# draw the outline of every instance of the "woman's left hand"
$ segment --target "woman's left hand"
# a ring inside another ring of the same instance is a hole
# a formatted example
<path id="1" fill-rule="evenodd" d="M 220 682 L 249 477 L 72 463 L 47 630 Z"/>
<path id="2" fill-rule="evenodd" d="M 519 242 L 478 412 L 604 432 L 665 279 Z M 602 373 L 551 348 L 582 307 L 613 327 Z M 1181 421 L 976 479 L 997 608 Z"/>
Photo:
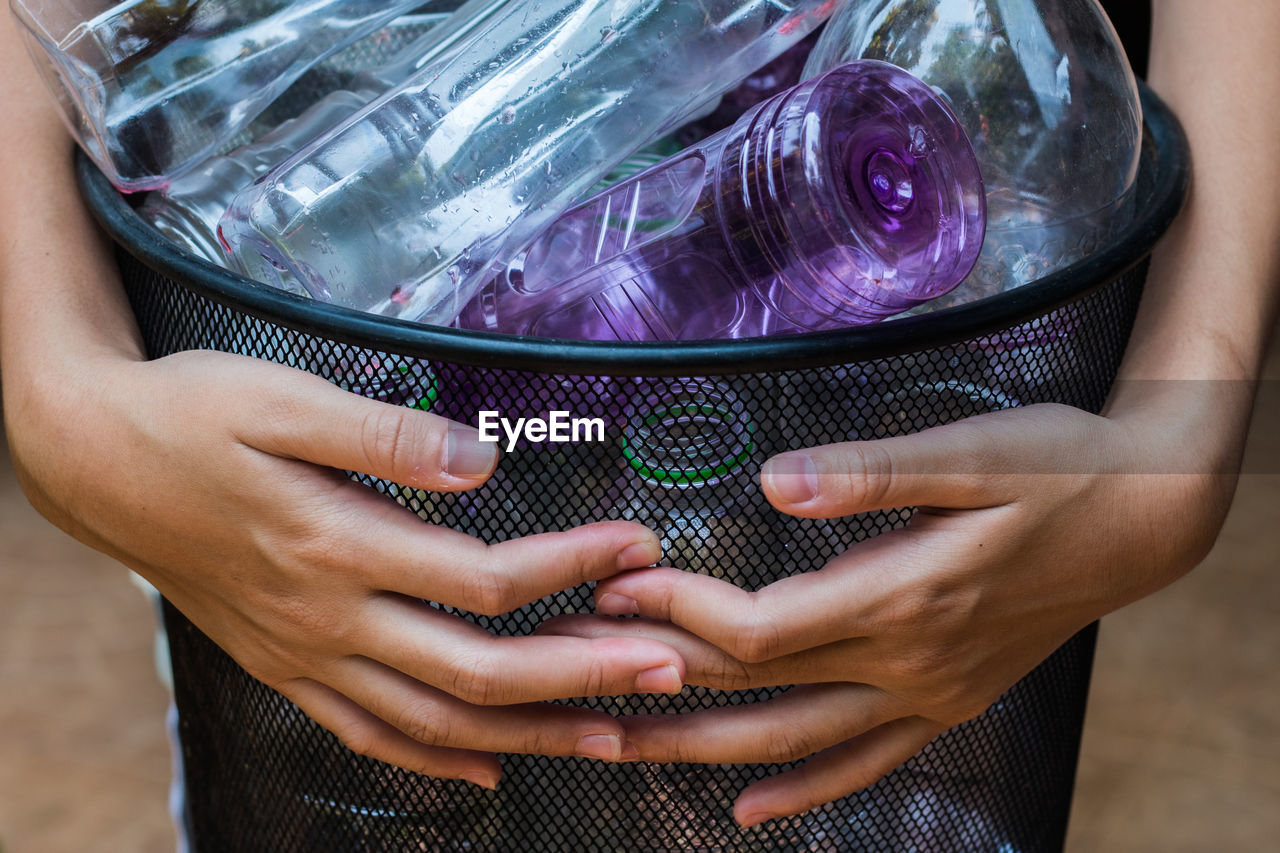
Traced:
<path id="1" fill-rule="evenodd" d="M 687 663 L 686 683 L 727 690 L 799 684 L 771 701 L 675 715 L 624 718 L 628 740 L 646 761 L 723 763 L 809 761 L 745 789 L 735 805 L 735 818 L 744 825 L 801 812 L 871 784 L 913 755 L 939 733 L 980 713 L 1073 634 L 1106 613 L 1160 588 L 1194 566 L 1212 545 L 1229 503 L 1235 477 L 1215 475 L 1233 460 L 1192 459 L 1165 418 L 1178 410 L 1174 382 L 1131 390 L 1128 416 L 1099 417 L 1066 406 L 1042 405 L 984 415 L 909 436 L 807 449 L 776 456 L 762 470 L 764 493 L 779 510 L 801 517 L 828 518 L 904 506 L 919 507 L 909 525 L 859 544 L 815 572 L 798 573 L 752 593 L 708 576 L 661 567 L 628 572 L 599 583 L 595 593 L 598 613 L 644 617 L 566 616 L 547 622 L 542 631 L 581 636 L 642 636 L 676 647 Z M 1206 389 L 1191 385 L 1180 390 L 1202 398 Z"/>

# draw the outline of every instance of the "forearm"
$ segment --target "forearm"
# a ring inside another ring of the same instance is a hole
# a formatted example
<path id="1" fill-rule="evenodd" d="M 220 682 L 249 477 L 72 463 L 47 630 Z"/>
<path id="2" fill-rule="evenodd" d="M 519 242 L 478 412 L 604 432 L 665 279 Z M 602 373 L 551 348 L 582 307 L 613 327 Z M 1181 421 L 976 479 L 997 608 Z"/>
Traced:
<path id="1" fill-rule="evenodd" d="M 1191 145 L 1193 172 L 1191 195 L 1184 213 L 1154 255 L 1147 291 L 1122 373 L 1123 379 L 1202 379 L 1249 380 L 1257 377 L 1280 300 L 1280 161 L 1273 152 L 1280 133 L 1280 44 L 1280 5 L 1270 0 L 1225 0 L 1210 7 L 1199 0 L 1156 0 L 1149 82 L 1182 120 Z"/>
<path id="2" fill-rule="evenodd" d="M 102 541 L 78 520 L 86 514 L 79 477 L 64 473 L 90 470 L 95 441 L 108 445 L 129 439 L 111 429 L 136 402 L 110 396 L 121 371 L 142 358 L 142 346 L 107 243 L 82 203 L 73 176 L 72 141 L 21 42 L 12 15 L 0 10 L 0 156 L 0 373 L 3 377 L 3 410 L 12 458 L 26 493 L 39 510 L 77 537 L 102 549 Z"/>
<path id="3" fill-rule="evenodd" d="M 0 152 L 0 272 L 0 368 L 3 372 L 7 407 L 19 405 L 31 385 L 54 372 L 53 360 L 99 353 L 137 357 L 140 352 L 136 330 L 117 280 L 114 261 L 106 243 L 82 203 L 75 185 L 72 163 L 73 144 L 18 37 L 15 23 L 7 12 L 0 14 Z"/>
<path id="4" fill-rule="evenodd" d="M 1155 0 L 1149 83 L 1181 118 L 1192 153 L 1192 187 L 1185 210 L 1155 252 L 1132 339 L 1106 412 L 1113 420 L 1129 424 L 1147 446 L 1149 473 L 1234 474 L 1239 467 L 1257 380 L 1280 303 L 1280 163 L 1274 155 L 1274 141 L 1280 134 L 1280 50 L 1280 5 L 1268 0 L 1225 0 L 1210 9 L 1196 0 Z M 1215 478 L 1211 488 L 1223 504 L 1233 490 L 1234 477 Z"/>

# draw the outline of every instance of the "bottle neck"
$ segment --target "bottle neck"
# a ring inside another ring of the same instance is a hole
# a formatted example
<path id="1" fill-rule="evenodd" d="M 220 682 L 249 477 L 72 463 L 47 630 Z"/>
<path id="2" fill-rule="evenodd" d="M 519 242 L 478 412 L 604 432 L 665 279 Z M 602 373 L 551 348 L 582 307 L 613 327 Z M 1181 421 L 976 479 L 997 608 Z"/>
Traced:
<path id="1" fill-rule="evenodd" d="M 818 329 L 878 320 L 953 289 L 972 268 L 982 243 L 984 208 L 982 185 L 973 151 L 951 113 L 925 84 L 885 63 L 861 62 L 845 65 L 772 98 L 742 117 L 727 133 L 715 178 L 722 235 L 744 276 L 765 302 L 801 328 Z"/>
<path id="2" fill-rule="evenodd" d="M 678 381 L 671 386 L 650 394 L 626 416 L 622 444 L 623 454 L 629 466 L 650 485 L 665 489 L 682 489 L 708 487 L 746 471 L 755 450 L 754 427 L 741 402 L 731 390 L 719 383 Z"/>

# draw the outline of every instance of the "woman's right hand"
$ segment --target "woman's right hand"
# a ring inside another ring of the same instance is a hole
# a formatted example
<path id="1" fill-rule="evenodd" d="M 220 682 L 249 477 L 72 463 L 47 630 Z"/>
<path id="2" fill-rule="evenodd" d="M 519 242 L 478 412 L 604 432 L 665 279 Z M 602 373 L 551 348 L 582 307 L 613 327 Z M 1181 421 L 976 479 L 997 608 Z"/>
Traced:
<path id="1" fill-rule="evenodd" d="M 102 350 L 80 354 L 74 373 L 6 384 L 9 436 L 22 483 L 35 506 L 64 530 L 135 569 L 254 677 L 277 690 L 357 752 L 430 775 L 461 778 L 492 788 L 499 778 L 498 751 L 617 759 L 630 757 L 620 725 L 606 714 L 543 702 L 566 697 L 680 690 L 683 664 L 672 648 L 653 640 L 552 637 L 497 637 L 422 600 L 494 615 L 565 588 L 653 563 L 661 554 L 655 534 L 633 523 L 609 522 L 489 546 L 459 532 L 423 523 L 413 513 L 342 473 L 349 469 L 422 490 L 455 491 L 473 488 L 489 478 L 497 461 L 496 444 L 479 442 L 475 430 L 424 412 L 362 398 L 309 374 L 255 359 L 215 352 L 186 352 L 149 362 Z"/>
<path id="2" fill-rule="evenodd" d="M 306 373 L 247 357 L 191 351 L 148 362 L 108 246 L 79 198 L 71 166 L 71 143 L 8 16 L 0 15 L 0 273 L 0 349 L 7 437 L 28 498 L 55 524 L 138 571 L 251 674 L 281 692 L 356 751 L 423 773 L 495 785 L 500 773 L 496 751 L 628 758 L 621 726 L 606 714 L 541 702 L 559 697 L 679 690 L 684 665 L 673 650 L 656 641 L 493 636 L 471 623 L 423 603 L 423 599 L 488 615 L 574 585 L 652 563 L 660 553 L 654 533 L 619 521 L 490 546 L 454 531 L 426 525 L 407 510 L 341 473 L 350 469 L 419 489 L 458 491 L 482 484 L 496 464 L 495 450 L 436 416 L 359 397 Z"/>

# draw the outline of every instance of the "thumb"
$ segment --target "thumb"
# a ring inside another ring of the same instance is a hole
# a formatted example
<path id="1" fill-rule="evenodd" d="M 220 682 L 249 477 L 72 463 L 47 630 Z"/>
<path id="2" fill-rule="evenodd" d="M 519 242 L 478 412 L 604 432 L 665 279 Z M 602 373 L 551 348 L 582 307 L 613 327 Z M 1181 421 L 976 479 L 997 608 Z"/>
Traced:
<path id="1" fill-rule="evenodd" d="M 274 455 L 356 472 L 418 488 L 436 491 L 453 491 L 474 488 L 489 478 L 498 462 L 497 442 L 482 442 L 476 429 L 418 409 L 393 405 L 349 393 L 316 376 L 290 368 L 259 362 L 254 380 L 239 395 L 247 404 L 246 417 L 241 419 L 235 436 L 244 444 Z"/>
<path id="2" fill-rule="evenodd" d="M 1089 434 L 1103 420 L 1071 407 L 1044 404 L 979 415 L 912 434 L 869 441 L 847 442 L 787 452 L 769 459 L 762 468 L 761 484 L 767 498 L 778 510 L 801 517 L 830 518 L 877 510 L 911 506 L 962 509 L 975 509 L 1006 504 L 1017 497 L 1021 479 L 1029 475 L 1049 473 L 1070 467 L 1064 459 L 1089 444 Z"/>

